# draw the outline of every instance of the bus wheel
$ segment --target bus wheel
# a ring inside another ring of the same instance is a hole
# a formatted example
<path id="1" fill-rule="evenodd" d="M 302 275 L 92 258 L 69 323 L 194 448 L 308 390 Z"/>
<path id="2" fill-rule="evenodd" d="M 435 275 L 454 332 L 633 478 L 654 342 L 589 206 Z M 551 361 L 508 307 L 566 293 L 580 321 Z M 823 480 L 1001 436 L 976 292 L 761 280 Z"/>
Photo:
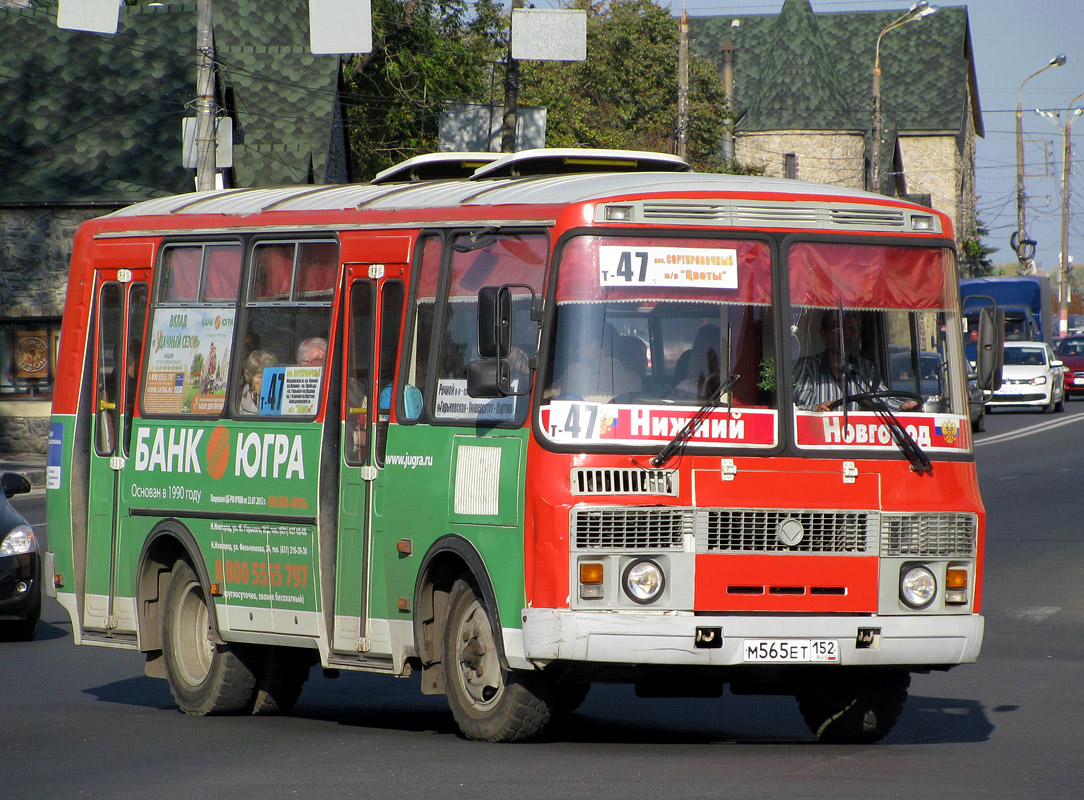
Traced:
<path id="1" fill-rule="evenodd" d="M 457 580 L 449 597 L 449 612 L 444 634 L 443 665 L 447 695 L 453 716 L 462 733 L 470 739 L 493 742 L 511 742 L 526 739 L 541 732 L 550 720 L 553 700 L 553 685 L 548 676 L 519 670 L 506 671 L 502 667 L 491 618 L 476 589 L 464 581 Z"/>
<path id="2" fill-rule="evenodd" d="M 796 694 L 800 711 L 808 727 L 823 743 L 873 743 L 884 737 L 894 725 L 903 709 L 910 681 L 910 673 L 901 671 L 848 669 L 832 669 L 833 675 L 825 675 L 829 670 L 817 670 Z"/>
<path id="3" fill-rule="evenodd" d="M 288 714 L 293 708 L 308 677 L 312 661 L 309 652 L 290 647 L 263 647 L 257 668 L 255 688 L 251 713 L 255 715 L 265 715 Z"/>
<path id="4" fill-rule="evenodd" d="M 554 715 L 569 715 L 578 709 L 586 699 L 591 688 L 591 683 L 570 681 L 564 680 L 557 685 L 553 711 Z"/>
<path id="5" fill-rule="evenodd" d="M 187 714 L 202 715 L 236 712 L 246 709 L 252 699 L 255 680 L 252 672 L 230 645 L 217 645 L 213 640 L 210 613 L 204 591 L 190 564 L 180 559 L 174 566 L 165 597 L 165 610 L 163 628 L 163 651 L 169 685 L 180 710 Z"/>

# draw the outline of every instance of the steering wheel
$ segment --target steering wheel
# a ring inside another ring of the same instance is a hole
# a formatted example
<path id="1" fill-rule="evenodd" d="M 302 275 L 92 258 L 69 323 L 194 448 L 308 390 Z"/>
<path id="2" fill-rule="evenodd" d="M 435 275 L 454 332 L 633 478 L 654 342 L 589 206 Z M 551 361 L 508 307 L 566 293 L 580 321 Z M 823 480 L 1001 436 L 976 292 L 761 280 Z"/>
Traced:
<path id="1" fill-rule="evenodd" d="M 876 399 L 893 398 L 901 398 L 914 401 L 921 406 L 925 402 L 925 398 L 920 394 L 908 391 L 889 389 L 851 394 L 847 399 L 851 402 L 856 402 L 865 410 L 875 410 L 869 401 Z M 838 410 L 843 404 L 843 398 L 830 402 L 829 409 L 833 411 Z"/>

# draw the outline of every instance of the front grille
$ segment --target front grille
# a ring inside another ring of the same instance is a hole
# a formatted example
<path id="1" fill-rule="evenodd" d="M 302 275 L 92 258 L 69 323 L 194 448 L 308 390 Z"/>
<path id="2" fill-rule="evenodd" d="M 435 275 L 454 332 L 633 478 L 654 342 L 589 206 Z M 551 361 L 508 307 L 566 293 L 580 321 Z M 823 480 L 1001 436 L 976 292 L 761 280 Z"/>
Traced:
<path id="1" fill-rule="evenodd" d="M 692 511 L 687 509 L 668 508 L 589 508 L 574 510 L 572 516 L 572 530 L 575 547 L 582 549 L 617 549 L 621 550 L 660 549 L 681 549 L 685 532 L 691 532 Z"/>
<path id="2" fill-rule="evenodd" d="M 975 555 L 977 544 L 977 518 L 974 514 L 956 513 L 930 513 L 926 514 L 882 514 L 881 533 L 881 554 L 887 556 L 942 557 L 969 558 Z"/>
<path id="3" fill-rule="evenodd" d="M 868 514 L 863 512 L 720 509 L 706 509 L 707 523 L 707 551 L 712 552 L 732 552 L 853 553 L 865 553 L 868 548 Z"/>
<path id="4" fill-rule="evenodd" d="M 973 558 L 977 549 L 977 516 L 969 513 L 880 513 L 875 511 L 815 510 L 600 506 L 573 508 L 570 519 L 572 547 L 593 550 L 683 550 L 687 540 L 697 553 L 783 553 L 833 555 L 875 555 L 901 557 Z"/>
<path id="5" fill-rule="evenodd" d="M 573 468 L 570 473 L 571 491 L 573 495 L 617 494 L 678 496 L 678 472 L 671 470 L 648 470 L 632 468 Z"/>

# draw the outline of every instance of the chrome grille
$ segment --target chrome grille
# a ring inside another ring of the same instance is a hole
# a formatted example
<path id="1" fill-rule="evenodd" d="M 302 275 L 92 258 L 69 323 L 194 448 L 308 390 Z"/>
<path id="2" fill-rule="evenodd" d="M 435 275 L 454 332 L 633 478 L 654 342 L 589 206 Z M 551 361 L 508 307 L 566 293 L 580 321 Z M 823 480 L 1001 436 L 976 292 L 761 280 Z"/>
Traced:
<path id="1" fill-rule="evenodd" d="M 573 510 L 571 523 L 574 544 L 579 549 L 682 549 L 684 533 L 691 532 L 692 511 L 687 509 L 659 508 L 588 508 Z"/>
<path id="2" fill-rule="evenodd" d="M 861 512 L 723 509 L 706 509 L 707 523 L 707 551 L 712 552 L 780 552 L 805 553 L 865 553 L 868 549 L 868 513 Z M 792 527 L 795 521 L 801 525 L 801 537 L 792 545 L 787 545 L 780 536 L 780 526 L 787 522 Z"/>
<path id="3" fill-rule="evenodd" d="M 974 514 L 956 513 L 929 513 L 925 514 L 883 514 L 881 525 L 881 554 L 885 556 L 949 557 L 971 557 L 975 554 L 977 543 L 977 518 Z"/>
<path id="4" fill-rule="evenodd" d="M 724 206 L 709 204 L 687 204 L 676 202 L 670 203 L 643 203 L 643 216 L 645 220 L 671 219 L 676 220 L 687 220 L 707 222 L 725 223 L 729 215 L 728 209 Z"/>
<path id="5" fill-rule="evenodd" d="M 649 470 L 630 468 L 572 468 L 570 475 L 572 495 L 621 494 L 678 496 L 678 472 L 670 470 Z"/>
<path id="6" fill-rule="evenodd" d="M 849 227 L 856 226 L 866 229 L 872 227 L 886 227 L 896 229 L 903 229 L 905 223 L 902 211 L 886 210 L 871 210 L 867 209 L 859 210 L 854 209 L 834 208 L 831 212 L 831 222 L 836 225 Z"/>

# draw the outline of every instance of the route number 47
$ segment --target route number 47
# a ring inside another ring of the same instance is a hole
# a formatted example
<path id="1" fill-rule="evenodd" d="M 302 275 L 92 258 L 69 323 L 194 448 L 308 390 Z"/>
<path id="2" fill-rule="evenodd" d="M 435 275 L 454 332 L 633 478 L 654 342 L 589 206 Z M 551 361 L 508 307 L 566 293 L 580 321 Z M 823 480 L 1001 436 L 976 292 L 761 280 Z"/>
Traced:
<path id="1" fill-rule="evenodd" d="M 648 253 L 644 251 L 633 252 L 629 251 L 621 251 L 615 272 L 618 277 L 622 278 L 627 282 L 645 282 L 647 277 L 648 259 Z"/>
<path id="2" fill-rule="evenodd" d="M 564 421 L 562 433 L 568 438 L 583 439 L 594 438 L 597 434 L 598 406 L 590 404 L 571 403 L 568 407 L 568 411 Z"/>

